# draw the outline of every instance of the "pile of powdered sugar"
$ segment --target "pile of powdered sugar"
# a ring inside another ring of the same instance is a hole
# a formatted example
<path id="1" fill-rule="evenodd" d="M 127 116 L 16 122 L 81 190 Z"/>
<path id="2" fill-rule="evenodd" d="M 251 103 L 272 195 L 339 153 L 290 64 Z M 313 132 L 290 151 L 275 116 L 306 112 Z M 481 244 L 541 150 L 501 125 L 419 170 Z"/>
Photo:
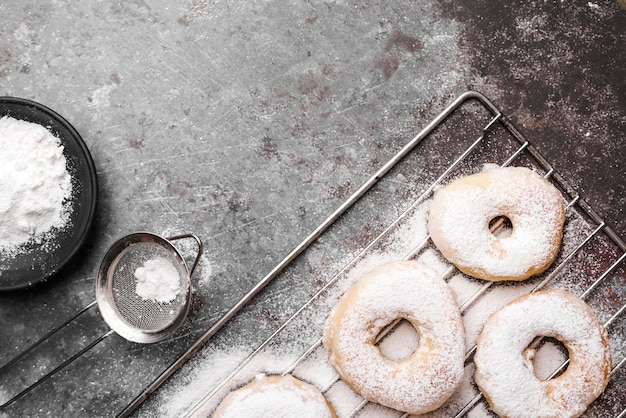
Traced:
<path id="1" fill-rule="evenodd" d="M 156 258 L 148 260 L 140 267 L 135 270 L 134 275 L 136 279 L 136 294 L 145 300 L 152 300 L 157 302 L 170 303 L 175 300 L 180 292 L 180 276 L 175 266 L 168 260 L 162 257 L 156 257 Z"/>
<path id="2" fill-rule="evenodd" d="M 3 232 L 0 236 L 0 252 L 7 254 L 16 254 L 20 246 L 32 240 L 39 242 L 55 228 L 62 228 L 67 224 L 72 207 L 67 204 L 72 192 L 71 177 L 67 169 L 67 162 L 63 152 L 64 148 L 59 139 L 42 125 L 5 116 L 0 119 L 0 188 L 0 228 Z"/>

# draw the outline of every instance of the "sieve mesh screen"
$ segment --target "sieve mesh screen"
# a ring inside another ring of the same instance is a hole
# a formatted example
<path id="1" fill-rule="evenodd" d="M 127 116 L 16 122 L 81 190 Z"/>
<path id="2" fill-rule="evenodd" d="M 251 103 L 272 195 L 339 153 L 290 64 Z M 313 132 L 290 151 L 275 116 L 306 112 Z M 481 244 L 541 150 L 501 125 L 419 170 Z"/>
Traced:
<path id="1" fill-rule="evenodd" d="M 177 253 L 159 243 L 149 242 L 137 242 L 125 248 L 114 260 L 107 273 L 111 294 L 115 308 L 121 317 L 131 326 L 149 332 L 157 332 L 171 325 L 178 317 L 181 311 L 186 306 L 187 294 L 190 287 L 189 278 L 184 261 L 177 257 Z M 146 300 L 139 296 L 136 291 L 137 280 L 134 272 L 147 261 L 156 258 L 162 258 L 170 262 L 177 270 L 180 282 L 179 287 L 180 291 L 174 300 L 170 302 L 160 302 L 153 300 Z"/>

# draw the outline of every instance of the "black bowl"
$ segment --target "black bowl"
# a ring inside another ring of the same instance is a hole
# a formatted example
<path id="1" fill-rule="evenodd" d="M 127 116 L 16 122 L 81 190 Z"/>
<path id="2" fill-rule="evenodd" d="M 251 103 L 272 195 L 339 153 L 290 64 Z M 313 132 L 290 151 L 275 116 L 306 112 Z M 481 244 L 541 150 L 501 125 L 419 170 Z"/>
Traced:
<path id="1" fill-rule="evenodd" d="M 65 227 L 56 229 L 41 242 L 36 244 L 31 242 L 22 245 L 14 255 L 0 255 L 0 291 L 19 289 L 31 286 L 51 278 L 75 256 L 87 239 L 94 219 L 97 202 L 97 177 L 94 163 L 88 149 L 78 132 L 68 121 L 52 110 L 38 103 L 25 99 L 10 97 L 0 97 L 0 117 L 9 116 L 17 119 L 39 124 L 45 127 L 60 140 L 64 148 L 64 154 L 72 183 L 72 193 L 70 199 L 66 204 L 71 206 L 70 218 Z"/>

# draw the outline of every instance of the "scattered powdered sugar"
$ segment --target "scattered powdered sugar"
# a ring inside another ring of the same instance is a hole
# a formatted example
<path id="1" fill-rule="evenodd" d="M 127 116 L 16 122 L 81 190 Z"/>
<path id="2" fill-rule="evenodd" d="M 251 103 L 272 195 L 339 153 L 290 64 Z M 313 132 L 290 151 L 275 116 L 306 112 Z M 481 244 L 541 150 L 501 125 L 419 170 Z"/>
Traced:
<path id="1" fill-rule="evenodd" d="M 182 412 L 201 405 L 205 415 L 195 414 L 191 416 L 208 416 L 227 394 L 248 382 L 258 373 L 281 374 L 317 339 L 316 332 L 320 332 L 330 310 L 361 276 L 387 262 L 403 259 L 411 254 L 416 245 L 426 238 L 430 201 L 426 201 L 413 209 L 385 239 L 361 257 L 358 262 L 343 271 L 344 264 L 324 264 L 314 248 L 304 254 L 313 266 L 320 266 L 320 274 L 329 274 L 335 282 L 316 300 L 299 312 L 292 321 L 271 337 L 271 343 L 250 355 L 253 347 L 211 346 L 201 360 L 196 361 L 191 373 L 185 374 L 184 381 L 170 386 L 171 390 L 162 393 L 159 416 L 180 416 Z M 329 362 L 327 349 L 319 345 L 297 363 L 291 374 L 318 387 L 334 407 L 339 417 L 354 416 L 354 411 L 360 409 L 358 416 L 376 418 L 398 416 L 397 411 L 370 402 L 362 409 L 362 398 L 340 379 Z M 483 325 L 492 314 L 520 295 L 527 293 L 538 283 L 539 278 L 517 283 L 495 283 L 463 311 L 463 321 L 466 332 L 465 349 L 472 348 Z M 425 249 L 408 257 L 418 259 L 437 271 L 444 278 L 444 272 L 454 271 L 447 280 L 455 295 L 457 304 L 461 305 L 483 289 L 486 282 L 471 278 L 451 268 L 450 264 L 429 242 Z M 430 418 L 447 418 L 455 415 L 479 393 L 474 381 L 474 364 L 470 361 L 465 365 L 460 386 L 441 407 L 424 415 Z M 377 347 L 384 356 L 391 359 L 405 358 L 419 346 L 420 337 L 411 324 L 401 322 Z M 575 206 L 568 210 L 560 258 L 565 258 L 595 228 L 582 218 Z M 540 378 L 548 375 L 568 357 L 559 347 L 549 342 L 540 346 L 534 357 L 535 374 Z M 569 261 L 566 268 L 548 284 L 578 290 L 588 269 L 586 265 L 580 272 L 576 271 L 577 261 Z M 478 402 L 467 414 L 469 418 L 494 416 L 485 402 Z M 597 264 L 593 249 L 586 248 L 581 251 L 584 260 Z M 233 336 L 224 338 L 242 343 L 242 337 L 234 331 Z M 331 276 L 342 270 L 338 277 Z"/>
<path id="2" fill-rule="evenodd" d="M 247 353 L 244 348 L 232 345 L 225 347 L 211 347 L 206 351 L 201 353 L 190 361 L 192 367 L 189 373 L 184 377 L 185 381 L 178 385 L 173 387 L 168 394 L 167 402 L 164 402 L 159 405 L 158 416 L 169 417 L 178 417 L 183 416 L 190 406 L 191 402 L 200 400 L 206 393 L 208 388 L 212 388 L 218 384 L 224 377 L 228 371 L 234 369 L 240 363 Z"/>
<path id="3" fill-rule="evenodd" d="M 262 373 L 256 376 L 254 380 L 242 388 L 232 392 L 226 397 L 212 416 L 223 418 L 258 417 L 287 418 L 298 417 L 305 418 L 332 418 L 332 413 L 324 397 L 318 389 L 311 385 L 298 380 L 289 375 L 281 376 L 267 376 Z"/>
<path id="4" fill-rule="evenodd" d="M 390 333 L 378 344 L 378 348 L 382 356 L 393 361 L 398 361 L 403 359 L 414 353 L 419 343 L 419 334 L 415 328 L 407 320 L 403 320 L 392 330 L 394 331 Z"/>
<path id="5" fill-rule="evenodd" d="M 469 348 L 475 343 L 477 337 L 480 332 L 485 321 L 495 312 L 517 297 L 530 291 L 532 287 L 532 283 L 521 283 L 523 284 L 512 286 L 508 286 L 504 284 L 492 285 L 487 294 L 480 297 L 463 314 L 465 328 L 466 342 Z M 462 283 L 456 282 L 451 285 L 455 291 L 466 286 Z"/>
<path id="6" fill-rule="evenodd" d="M 346 417 L 350 416 L 352 411 L 364 400 L 358 395 L 343 381 L 339 380 L 330 387 L 324 394 L 329 401 L 333 406 L 336 412 L 339 417 Z"/>
<path id="7" fill-rule="evenodd" d="M 156 257 L 156 258 L 148 260 L 140 267 L 135 270 L 134 275 L 136 279 L 136 294 L 145 300 L 153 300 L 158 302 L 169 303 L 176 299 L 180 291 L 180 276 L 175 266 L 168 260 L 162 257 Z"/>
<path id="8" fill-rule="evenodd" d="M 191 281 L 192 286 L 195 284 L 201 287 L 205 287 L 209 285 L 212 278 L 215 273 L 214 268 L 218 265 L 211 261 L 205 245 L 197 267 Z M 190 260 L 188 265 L 191 266 L 191 260 L 195 260 L 199 251 L 197 242 L 192 238 L 186 238 L 169 241 L 180 253 L 186 260 Z M 172 227 L 160 232 L 160 236 L 165 237 L 172 237 L 186 234 L 189 233 Z"/>
<path id="9" fill-rule="evenodd" d="M 0 251 L 6 254 L 16 254 L 20 246 L 32 240 L 39 242 L 54 228 L 63 228 L 68 221 L 71 208 L 67 203 L 72 193 L 71 177 L 67 170 L 67 163 L 63 152 L 64 148 L 59 139 L 42 125 L 5 116 L 0 119 L 0 186 L 0 198 Z"/>
<path id="10" fill-rule="evenodd" d="M 429 205 L 423 203 L 412 208 L 403 214 L 403 218 L 388 233 L 387 238 L 370 250 L 340 275 L 329 299 L 329 309 L 340 296 L 344 293 L 363 275 L 383 264 L 402 259 L 411 258 L 414 251 L 423 241 L 427 236 L 427 217 Z M 428 255 L 422 255 L 430 258 L 424 261 L 441 274 L 445 268 L 435 261 L 431 251 L 427 251 Z M 338 270 L 344 266 L 328 266 Z"/>
<path id="11" fill-rule="evenodd" d="M 552 373 L 560 367 L 568 358 L 568 354 L 562 350 L 561 346 L 551 341 L 547 341 L 540 347 L 542 348 L 536 350 L 533 361 L 534 372 L 537 378 L 544 380 L 548 379 Z"/>

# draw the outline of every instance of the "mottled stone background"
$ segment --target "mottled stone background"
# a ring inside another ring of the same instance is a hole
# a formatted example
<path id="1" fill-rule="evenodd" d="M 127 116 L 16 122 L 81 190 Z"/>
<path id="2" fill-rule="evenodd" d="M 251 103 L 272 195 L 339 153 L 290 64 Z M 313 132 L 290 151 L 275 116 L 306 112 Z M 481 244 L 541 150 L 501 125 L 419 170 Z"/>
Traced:
<path id="1" fill-rule="evenodd" d="M 226 310 L 452 100 L 470 88 L 486 94 L 622 238 L 626 235 L 626 52 L 626 11 L 615 1 L 542 1 L 496 2 L 486 0 L 362 1 L 283 1 L 171 0 L 108 2 L 54 0 L 0 3 L 0 94 L 33 99 L 59 112 L 78 129 L 94 157 L 99 183 L 99 206 L 91 239 L 75 261 L 51 281 L 28 291 L 0 293 L 0 359 L 6 359 L 60 321 L 94 299 L 94 276 L 103 253 L 114 240 L 132 231 L 147 230 L 166 235 L 195 231 L 206 245 L 191 319 L 176 337 L 155 345 L 139 346 L 114 336 L 6 412 L 6 416 L 109 416 L 118 412 Z M 35 359 L 11 373 L 19 383 L 0 377 L 0 399 L 37 377 L 45 369 L 107 329 L 96 310 L 41 350 Z M 362 241 L 382 228 L 397 208 L 380 201 L 380 214 L 369 216 L 355 239 L 337 238 L 347 251 L 357 251 Z M 466 145 L 453 140 L 429 153 L 429 161 L 395 179 L 426 179 L 432 171 L 420 169 L 456 154 Z M 252 326 L 268 333 L 282 318 L 256 301 L 248 309 L 259 322 Z M 301 299 L 289 296 L 289 285 L 267 295 L 267 302 L 296 309 Z M 324 281 L 311 278 L 311 292 Z M 412 195 L 399 184 L 398 196 Z"/>

